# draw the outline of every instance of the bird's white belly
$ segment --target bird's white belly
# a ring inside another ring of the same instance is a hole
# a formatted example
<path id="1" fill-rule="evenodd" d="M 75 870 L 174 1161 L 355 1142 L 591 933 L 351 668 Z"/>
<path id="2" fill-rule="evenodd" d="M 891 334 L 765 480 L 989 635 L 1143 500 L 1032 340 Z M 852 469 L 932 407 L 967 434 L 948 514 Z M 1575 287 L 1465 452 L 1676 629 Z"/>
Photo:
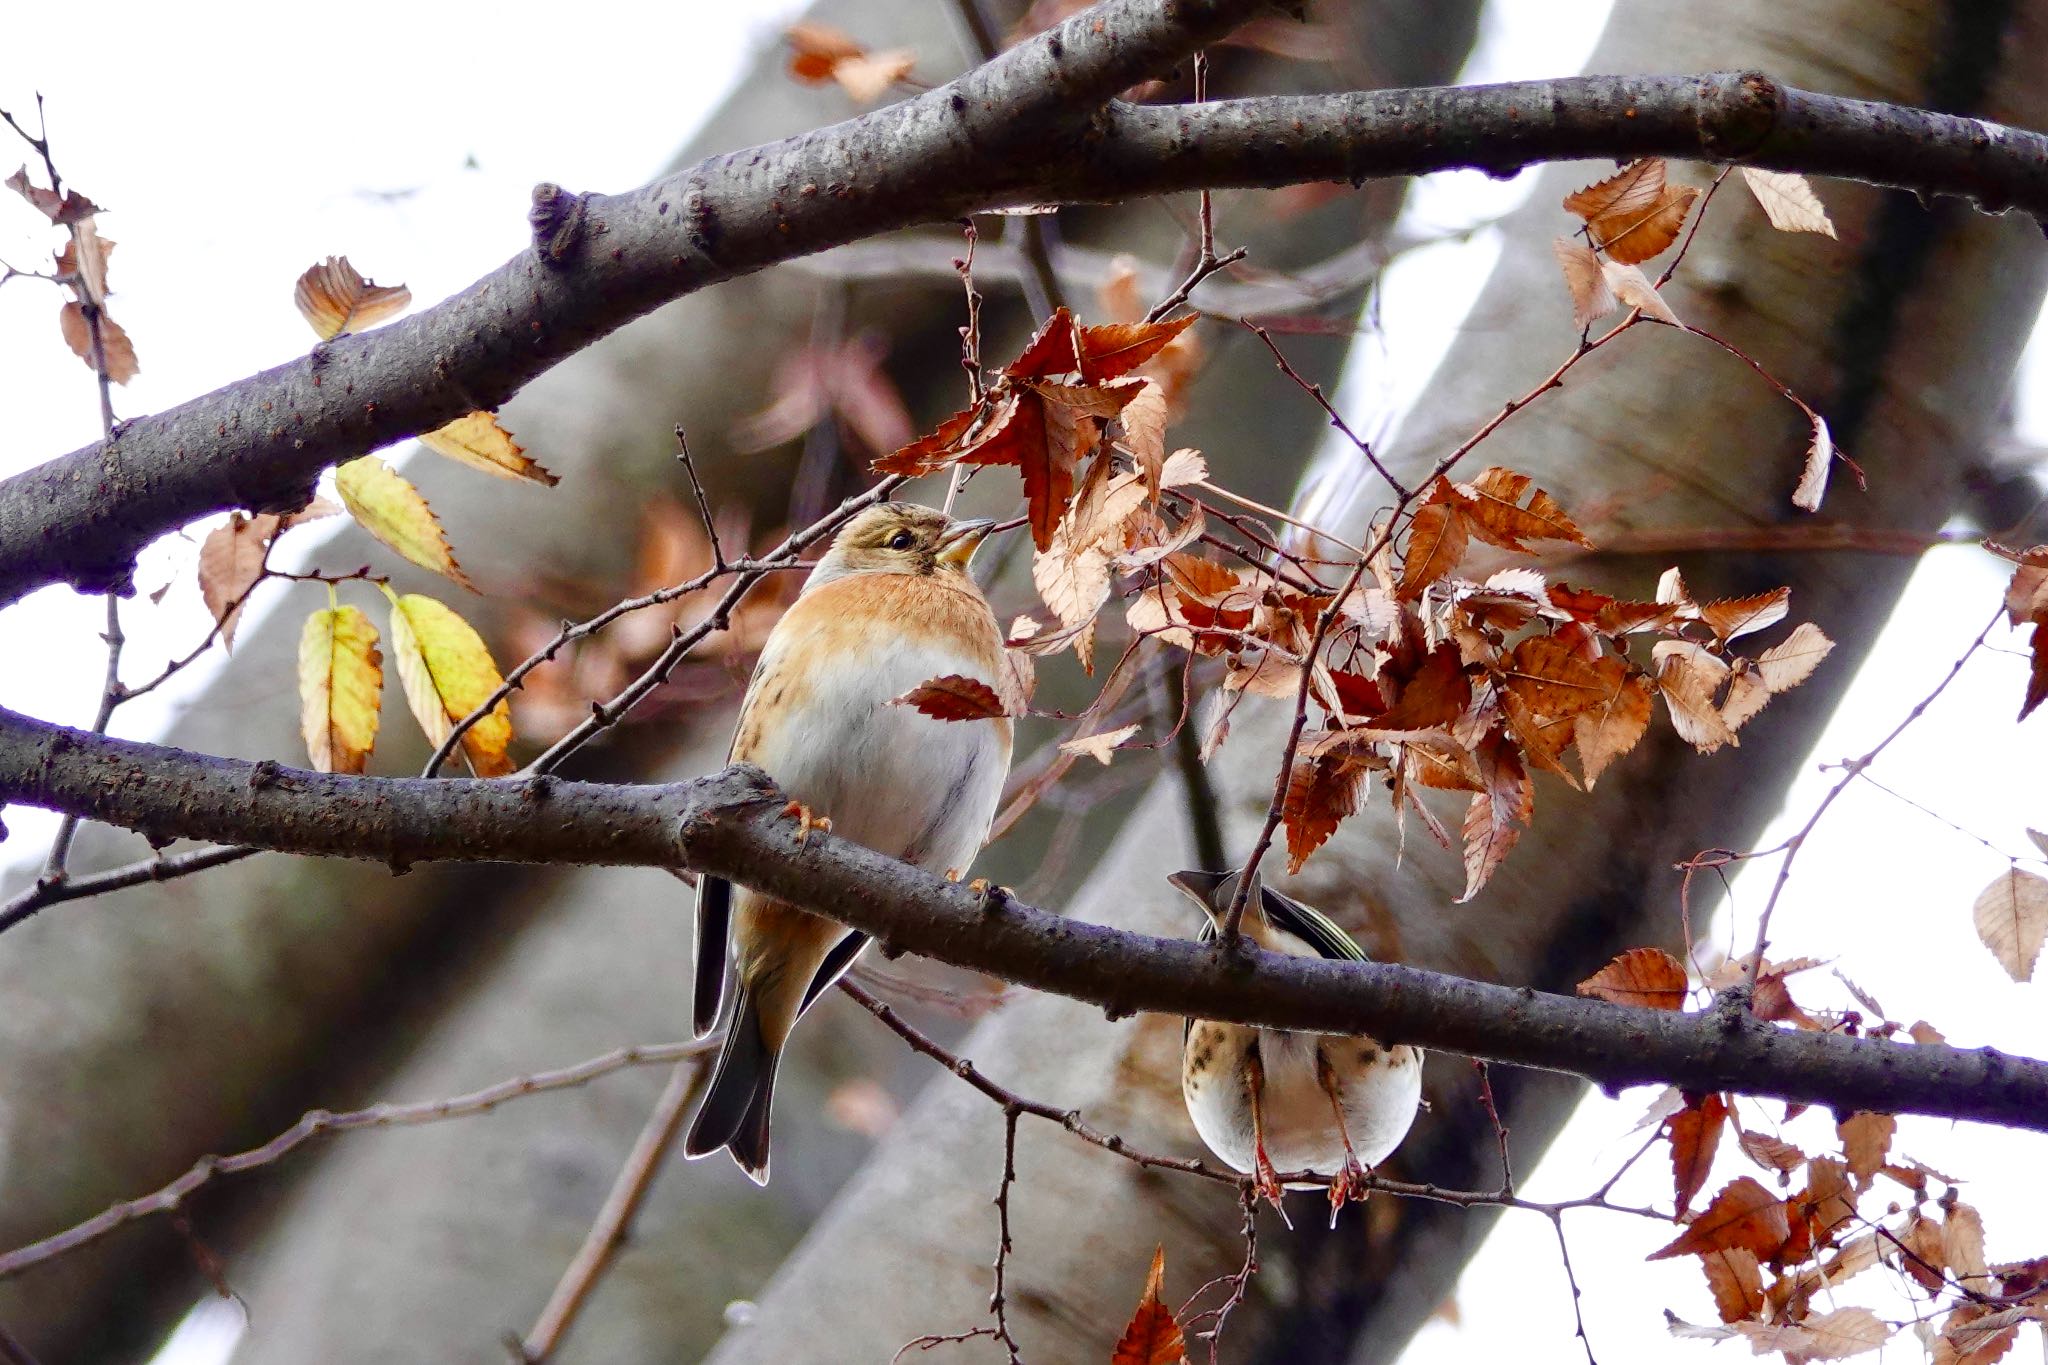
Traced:
<path id="1" fill-rule="evenodd" d="M 965 871 L 985 838 L 1006 776 L 1009 756 L 1007 723 L 992 720 L 940 721 L 890 701 L 929 679 L 954 673 L 979 676 L 986 671 L 962 654 L 896 638 L 888 650 L 871 650 L 864 659 L 847 660 L 816 680 L 789 723 L 774 729 L 753 757 L 788 795 L 831 820 L 834 833 L 937 872 Z"/>
<path id="2" fill-rule="evenodd" d="M 1261 1095 L 1267 1154 L 1277 1172 L 1306 1170 L 1332 1176 L 1344 1167 L 1345 1151 L 1330 1098 L 1316 1078 L 1316 1045 L 1324 1040 L 1343 1048 L 1349 1040 L 1312 1034 L 1261 1031 L 1259 1051 L 1265 1080 Z M 1345 1124 L 1359 1163 L 1373 1167 L 1393 1152 L 1410 1128 L 1420 1100 L 1421 1061 L 1411 1048 L 1400 1050 L 1401 1061 L 1372 1069 L 1369 1082 L 1355 1076 L 1343 1089 Z M 1250 1173 L 1255 1165 L 1254 1135 L 1247 1089 L 1216 1077 L 1204 1085 L 1199 1096 L 1190 1096 L 1189 1111 L 1205 1144 L 1233 1168 Z"/>

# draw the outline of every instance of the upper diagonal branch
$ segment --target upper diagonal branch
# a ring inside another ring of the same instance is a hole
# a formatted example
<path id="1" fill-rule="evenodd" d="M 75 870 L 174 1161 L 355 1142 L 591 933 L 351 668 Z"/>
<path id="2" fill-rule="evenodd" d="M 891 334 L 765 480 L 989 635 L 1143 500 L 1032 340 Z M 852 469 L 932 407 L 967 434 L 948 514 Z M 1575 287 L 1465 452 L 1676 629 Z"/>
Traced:
<path id="1" fill-rule="evenodd" d="M 337 338 L 309 355 L 124 427 L 117 435 L 0 483 L 0 606 L 48 582 L 125 590 L 136 552 L 156 536 L 220 509 L 297 506 L 323 467 L 503 400 L 567 355 L 661 304 L 723 279 L 888 231 L 1025 200 L 1114 200 L 1184 189 L 1400 175 L 1474 166 L 1501 173 L 1551 159 L 1652 154 L 1844 176 L 2048 215 L 2048 138 L 1976 120 L 1797 91 L 1755 74 L 1587 78 L 1491 86 L 1238 101 L 1162 108 L 1100 107 L 1103 97 L 1262 10 L 1260 0 L 1111 0 L 918 99 L 796 138 L 714 158 L 624 195 L 572 197 L 546 186 L 536 193 L 537 246 L 436 307 L 366 335 Z"/>
<path id="2" fill-rule="evenodd" d="M 777 793 L 758 770 L 742 766 L 689 782 L 653 787 L 564 782 L 391 779 L 317 774 L 97 736 L 0 711 L 0 801 L 20 801 L 137 830 L 161 841 L 177 837 L 238 841 L 283 851 L 409 862 L 426 859 L 685 866 L 727 877 L 865 931 L 883 944 L 1101 1005 L 1114 1016 L 1145 1010 L 1325 1032 L 1362 1033 L 1585 1077 L 1609 1087 L 1659 1081 L 1693 1091 L 1730 1090 L 1854 1110 L 1931 1113 L 2048 1132 L 2048 1063 L 2003 1054 L 1778 1030 L 1739 1010 L 1683 1016 L 1470 981 L 1410 967 L 1235 952 L 1076 922 L 1003 898 L 988 906 L 971 891 L 843 840 L 814 834 L 800 846 Z"/>

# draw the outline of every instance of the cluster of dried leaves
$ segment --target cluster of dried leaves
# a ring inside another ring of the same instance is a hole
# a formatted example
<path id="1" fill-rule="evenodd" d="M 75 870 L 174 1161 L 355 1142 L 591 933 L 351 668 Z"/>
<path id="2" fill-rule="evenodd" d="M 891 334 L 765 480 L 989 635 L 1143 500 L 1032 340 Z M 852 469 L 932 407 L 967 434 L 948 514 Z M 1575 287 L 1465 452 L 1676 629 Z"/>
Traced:
<path id="1" fill-rule="evenodd" d="M 55 225 L 68 229 L 68 241 L 55 255 L 54 278 L 73 295 L 60 307 L 60 331 L 67 346 L 90 368 L 112 382 L 124 385 L 140 371 L 132 341 L 107 310 L 107 262 L 116 243 L 99 235 L 96 223 L 100 207 L 75 190 L 58 191 L 32 184 L 25 165 L 3 182 Z"/>
<path id="2" fill-rule="evenodd" d="M 1900 1329 L 1867 1307 L 1835 1306 L 1838 1287 L 1872 1267 L 1888 1266 L 1920 1307 L 1912 1326 L 1934 1362 L 1986 1365 L 2002 1356 L 2025 1321 L 2048 1322 L 2048 1257 L 1994 1267 L 1986 1263 L 1982 1218 L 1957 1192 L 1953 1178 L 1891 1151 L 1898 1124 L 1890 1115 L 1862 1112 L 1838 1119 L 1834 1151 L 1812 1155 L 1783 1137 L 1743 1126 L 1733 1095 L 1664 1092 L 1644 1123 L 1660 1122 L 1671 1160 L 1674 1217 L 1685 1229 L 1649 1259 L 1697 1256 L 1721 1319 L 1719 1326 L 1697 1326 L 1666 1312 L 1674 1335 L 1693 1339 L 1747 1339 L 1756 1353 L 1779 1351 L 1791 1363 L 1846 1358 L 1879 1348 Z M 1760 1017 L 1804 1028 L 1937 1043 L 1942 1035 L 1923 1021 L 1906 1027 L 1891 1022 L 1866 994 L 1849 986 L 1875 1022 L 1856 1011 L 1805 1010 L 1793 1001 L 1786 981 L 1821 964 L 1806 957 L 1782 963 L 1756 962 L 1750 1005 Z M 1662 950 L 1641 947 L 1622 954 L 1578 987 L 1581 994 L 1639 1008 L 1681 1010 L 1688 992 L 1685 967 Z M 1691 1206 L 1707 1184 L 1724 1137 L 1732 1134 L 1741 1155 L 1777 1184 L 1776 1192 L 1750 1174 L 1727 1181 L 1696 1213 Z M 1720 991 L 1751 982 L 1750 961 L 1726 961 L 1706 976 L 1706 986 Z M 1876 1214 L 1863 1211 L 1864 1200 L 1885 1205 Z M 1789 1123 L 1802 1107 L 1789 1106 L 1784 1117 Z"/>

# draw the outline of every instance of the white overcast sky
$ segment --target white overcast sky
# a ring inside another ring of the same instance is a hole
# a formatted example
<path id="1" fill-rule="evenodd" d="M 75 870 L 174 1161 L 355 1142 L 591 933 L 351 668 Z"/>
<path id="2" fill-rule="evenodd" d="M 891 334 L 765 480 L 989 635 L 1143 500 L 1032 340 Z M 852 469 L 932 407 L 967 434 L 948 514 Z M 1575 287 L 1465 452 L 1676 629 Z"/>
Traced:
<path id="1" fill-rule="evenodd" d="M 537 180 L 615 191 L 646 180 L 681 144 L 798 4 L 616 6 L 564 12 L 363 2 L 346 13 L 271 4 L 213 5 L 202 23 L 186 8 L 103 3 L 82 46 L 17 40 L 0 49 L 0 105 L 22 115 L 44 93 L 62 170 L 107 209 L 101 231 L 121 244 L 111 267 L 115 313 L 134 338 L 144 370 L 116 399 L 123 415 L 157 411 L 305 351 L 310 337 L 289 302 L 290 282 L 312 260 L 344 252 L 378 280 L 406 282 L 422 306 L 459 289 L 522 247 L 528 191 Z M 2048 1052 L 2042 987 L 2012 985 L 1971 934 L 1969 903 L 2006 860 L 1925 815 L 1865 787 L 1844 798 L 1806 849 L 1773 929 L 1778 952 L 1824 955 L 1902 1018 L 1928 1017 L 1956 1043 Z M 1884 761 L 1876 774 L 2002 850 L 2025 853 L 2024 826 L 2048 826 L 2039 774 L 2048 758 L 2048 718 L 2011 726 L 2026 670 L 2003 634 Z M 1795 828 L 1828 783 L 1815 765 L 1866 751 L 1939 677 L 1998 601 L 2004 573 L 1979 551 L 1931 553 L 1763 845 Z M 1507 1215 L 1460 1286 L 1461 1322 L 1427 1327 L 1407 1361 L 1582 1361 L 1551 1229 L 1540 1217 Z M 1712 1320 L 1702 1281 L 1691 1264 L 1643 1264 L 1670 1229 L 1607 1214 L 1576 1214 L 1566 1223 L 1592 1341 L 1602 1360 L 1732 1360 L 1744 1347 L 1672 1342 L 1659 1310 Z M 1364 426 L 1388 419 L 1419 390 L 1446 345 L 1498 246 L 1484 234 L 1404 260 L 1386 286 L 1384 344 L 1367 346 L 1342 389 L 1346 409 Z M 54 290 L 20 279 L 0 289 L 1 476 L 98 437 L 91 376 L 56 341 Z M 98 607 L 53 588 L 0 615 L 0 704 L 70 724 L 90 720 L 102 666 Z M 1994 1260 L 2048 1251 L 2027 1235 L 2048 1225 L 2042 1139 L 1907 1119 L 1897 1148 L 1972 1180 Z M 1572 74 L 1593 48 L 1608 0 L 1495 0 L 1468 80 Z M 1635 1145 L 1625 1135 L 1652 1095 L 1590 1099 L 1524 1191 L 1534 1197 L 1575 1196 Z M 205 629 L 189 579 L 194 544 L 174 540 L 151 556 L 143 587 L 176 580 L 162 609 L 128 608 L 133 677 Z M 1410 211 L 1438 225 L 1491 217 L 1518 202 L 1528 185 L 1470 175 L 1432 177 Z M 159 1359 L 171 1365 L 225 1362 L 239 1325 L 231 1309 L 198 1313 Z M 23 269 L 45 265 L 48 235 L 25 209 L 0 205 L 0 257 Z M 2023 437 L 2048 443 L 2048 372 L 2039 343 L 2029 350 L 2019 405 Z M 53 823 L 9 809 L 9 861 L 34 856 Z M 1654 1156 L 1616 1197 L 1668 1201 L 1668 1166 Z M 161 727 L 175 696 L 124 711 L 119 732 L 144 737 Z M 1736 877 L 1737 924 L 1752 927 L 1768 876 Z M 1875 1273 L 1845 1289 L 1841 1301 L 1899 1310 L 1869 1292 Z M 1809 991 L 1824 1005 L 1844 1002 L 1823 971 Z M 1886 1348 L 1888 1360 L 1919 1358 L 1909 1337 Z M 1745 1122 L 1766 1124 L 1764 1107 L 1745 1105 Z"/>

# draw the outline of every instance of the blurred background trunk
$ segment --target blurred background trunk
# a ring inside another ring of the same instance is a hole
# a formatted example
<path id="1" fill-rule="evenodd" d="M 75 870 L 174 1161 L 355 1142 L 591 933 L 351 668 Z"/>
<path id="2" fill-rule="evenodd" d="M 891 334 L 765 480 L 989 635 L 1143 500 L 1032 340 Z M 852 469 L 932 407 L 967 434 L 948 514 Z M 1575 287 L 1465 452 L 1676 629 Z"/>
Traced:
<path id="1" fill-rule="evenodd" d="M 1910 558 L 1855 553 L 1739 553 L 1585 558 L 1560 569 L 1572 580 L 1643 598 L 1664 566 L 1680 562 L 1700 599 L 1792 584 L 1794 619 L 1815 619 L 1841 646 L 1818 675 L 1750 725 L 1741 748 L 1702 760 L 1661 725 L 1586 798 L 1539 778 L 1544 815 L 1473 904 L 1453 906 L 1464 879 L 1458 861 L 1412 831 L 1405 861 L 1383 798 L 1354 820 L 1287 887 L 1353 927 L 1372 956 L 1565 992 L 1619 949 L 1644 944 L 1681 947 L 1674 863 L 1708 846 L 1743 847 L 1770 814 L 1911 570 Z M 2043 265 L 2037 225 L 1831 182 L 1821 186 L 1841 243 L 1770 230 L 1738 183 L 1725 188 L 1669 297 L 1684 320 L 1732 339 L 1821 410 L 1872 479 L 1867 495 L 1839 478 L 1821 520 L 1932 532 L 1963 504 L 1965 472 L 1981 461 L 2042 291 Z M 1642 328 L 1585 364 L 1472 458 L 1530 473 L 1577 514 L 1592 536 L 1706 526 L 1734 531 L 1795 521 L 1789 498 L 1808 439 L 1804 420 L 1738 363 L 1697 338 Z M 993 1247 L 1001 1111 L 950 1077 L 939 1077 L 773 1281 L 751 1323 L 728 1333 L 716 1362 L 882 1357 L 918 1333 L 974 1325 Z M 1702 7 L 1667 0 L 1620 0 L 1589 71 L 1670 72 L 1756 67 L 1794 85 L 2041 125 L 2044 6 L 1784 0 Z M 1101 1358 L 1130 1311 L 1155 1242 L 1169 1250 L 1168 1303 L 1239 1261 L 1239 1209 L 1227 1190 L 1138 1168 L 1028 1119 L 1020 1131 L 1010 1315 L 1029 1359 Z M 1292 1235 L 1262 1214 L 1261 1272 L 1229 1327 L 1232 1359 L 1390 1361 L 1448 1293 L 1491 1215 L 1379 1198 L 1324 1233 L 1311 1209 Z M 1530 204 L 1504 225 L 1504 252 L 1449 356 L 1384 453 L 1409 480 L 1570 354 L 1574 333 L 1549 239 L 1570 229 L 1558 199 L 1609 170 L 1584 164 L 1546 171 Z M 984 1022 L 961 1046 L 992 1077 L 1156 1151 L 1198 1151 L 1178 1094 L 1179 1021 L 1148 1017 L 1113 1024 L 1073 1001 L 1031 996 Z M 1076 916 L 1149 932 L 1191 932 L 1191 915 L 1160 878 L 1191 859 L 1174 781 L 1153 790 L 1071 906 Z M 1459 1188 L 1497 1188 L 1500 1155 L 1468 1062 L 1439 1056 L 1429 1066 L 1430 1108 L 1387 1173 Z M 1230 856 L 1242 859 L 1265 811 L 1290 707 L 1241 716 L 1215 763 Z M 1497 1070 L 1493 1079 L 1521 1171 L 1533 1164 L 1579 1098 L 1577 1082 Z M 1362 475 L 1340 529 L 1355 539 L 1390 497 Z M 1000 1358 L 986 1340 L 953 1350 Z"/>

